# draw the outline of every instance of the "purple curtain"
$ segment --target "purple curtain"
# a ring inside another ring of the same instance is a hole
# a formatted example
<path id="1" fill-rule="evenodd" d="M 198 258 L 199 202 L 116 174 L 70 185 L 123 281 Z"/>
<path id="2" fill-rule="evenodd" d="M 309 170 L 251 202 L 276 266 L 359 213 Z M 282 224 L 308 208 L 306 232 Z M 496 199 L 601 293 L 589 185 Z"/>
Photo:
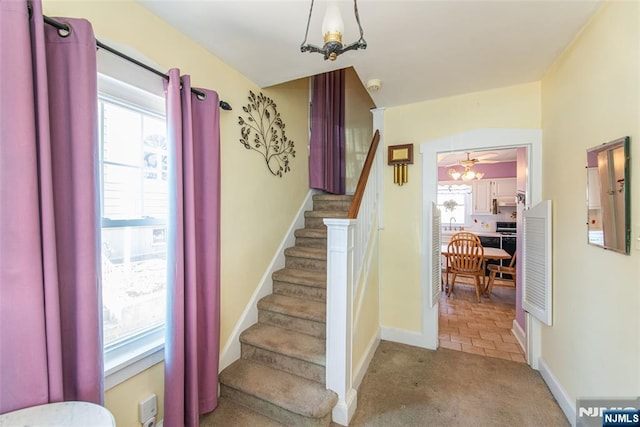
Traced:
<path id="1" fill-rule="evenodd" d="M 309 162 L 310 188 L 320 189 L 333 194 L 344 194 L 346 169 L 345 162 L 345 71 L 343 69 L 314 76 L 313 80 L 311 133 L 310 142 L 310 157 Z"/>
<path id="2" fill-rule="evenodd" d="M 83 20 L 62 18 L 73 30 L 64 37 L 54 28 L 44 24 L 40 1 L 32 1 L 33 17 L 29 19 L 26 1 L 0 1 L 0 189 L 0 413 L 34 405 L 65 400 L 79 400 L 101 403 L 103 399 L 103 368 L 99 254 L 98 160 L 96 47 L 91 25 Z"/>
<path id="3" fill-rule="evenodd" d="M 178 69 L 171 69 L 167 86 L 167 112 L 173 173 L 170 196 L 175 202 L 170 215 L 169 247 L 168 308 L 165 350 L 165 402 L 164 423 L 166 427 L 188 426 L 199 426 L 199 415 L 214 410 L 217 404 L 220 320 L 220 148 L 218 95 L 213 91 L 198 89 L 206 95 L 202 98 L 192 93 L 189 76 L 180 77 Z"/>

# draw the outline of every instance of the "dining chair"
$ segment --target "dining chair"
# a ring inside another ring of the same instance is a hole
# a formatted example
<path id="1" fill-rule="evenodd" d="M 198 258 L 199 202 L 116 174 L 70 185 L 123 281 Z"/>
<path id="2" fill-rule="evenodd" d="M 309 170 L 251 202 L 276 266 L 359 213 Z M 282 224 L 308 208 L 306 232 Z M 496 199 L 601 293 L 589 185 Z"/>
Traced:
<path id="1" fill-rule="evenodd" d="M 510 275 L 514 288 L 516 285 L 516 256 L 517 252 L 514 253 L 508 266 L 494 265 L 492 264 L 488 266 L 489 270 L 490 270 L 488 283 L 486 291 L 486 295 L 489 296 L 491 295 L 494 284 L 495 278 L 498 273 L 502 273 Z"/>
<path id="2" fill-rule="evenodd" d="M 453 275 L 451 283 L 446 296 L 450 296 L 453 291 L 455 284 L 456 276 L 465 276 L 473 278 L 476 291 L 477 301 L 480 302 L 480 297 L 483 289 L 484 269 L 484 249 L 477 235 L 469 232 L 461 232 L 453 234 L 447 249 L 448 255 L 449 272 Z"/>

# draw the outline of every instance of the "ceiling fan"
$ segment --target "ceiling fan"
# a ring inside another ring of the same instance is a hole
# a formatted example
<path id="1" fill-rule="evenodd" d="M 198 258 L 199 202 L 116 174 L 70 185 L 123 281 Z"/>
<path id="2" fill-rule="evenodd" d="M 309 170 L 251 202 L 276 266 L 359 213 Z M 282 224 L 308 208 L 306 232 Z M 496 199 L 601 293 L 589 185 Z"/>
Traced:
<path id="1" fill-rule="evenodd" d="M 471 158 L 471 152 L 466 152 L 466 159 L 460 159 L 461 153 L 453 153 L 443 158 L 441 163 L 438 164 L 441 166 L 448 167 L 458 165 L 465 167 L 471 167 L 477 163 L 498 163 L 498 160 L 488 160 L 495 157 L 496 157 L 498 153 L 491 153 L 493 152 L 478 155 L 477 157 Z"/>
<path id="2" fill-rule="evenodd" d="M 484 176 L 484 172 L 475 172 L 470 169 L 477 163 L 495 163 L 494 161 L 486 160 L 481 160 L 480 157 L 476 158 L 470 158 L 470 152 L 466 152 L 466 160 L 460 160 L 456 163 L 454 163 L 444 166 L 452 166 L 458 164 L 464 167 L 464 171 L 460 171 L 453 168 L 449 169 L 448 173 L 454 180 L 458 180 L 460 178 L 464 181 L 469 181 L 475 179 L 480 179 Z M 490 153 L 484 156 L 489 158 L 494 157 L 496 154 Z"/>

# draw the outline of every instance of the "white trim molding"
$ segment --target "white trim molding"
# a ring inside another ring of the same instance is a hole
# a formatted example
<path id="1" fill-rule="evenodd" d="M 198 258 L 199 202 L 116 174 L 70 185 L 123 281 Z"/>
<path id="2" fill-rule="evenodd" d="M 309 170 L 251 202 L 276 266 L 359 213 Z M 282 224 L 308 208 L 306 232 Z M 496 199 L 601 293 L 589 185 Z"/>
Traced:
<path id="1" fill-rule="evenodd" d="M 569 396 L 562 386 L 560 382 L 543 359 L 538 358 L 539 371 L 542 377 L 571 425 L 575 427 L 576 423 L 576 408 L 575 403 Z"/>
<path id="2" fill-rule="evenodd" d="M 526 358 L 527 353 L 526 336 L 525 332 L 518 322 L 514 319 L 512 324 L 512 328 L 511 332 L 512 332 L 519 345 L 522 349 L 524 353 Z"/>
<path id="3" fill-rule="evenodd" d="M 298 212 L 281 243 L 277 249 L 273 258 L 255 290 L 222 350 L 220 356 L 219 371 L 221 371 L 240 358 L 241 354 L 241 347 L 239 338 L 241 333 L 257 322 L 258 318 L 257 302 L 262 298 L 272 293 L 273 285 L 272 278 L 272 274 L 276 271 L 285 267 L 285 262 L 284 249 L 295 245 L 295 230 L 304 227 L 304 212 L 308 210 L 312 210 L 313 204 L 313 195 L 319 192 L 315 190 L 311 190 L 307 195 Z"/>
<path id="4" fill-rule="evenodd" d="M 456 151 L 473 151 L 520 147 L 527 147 L 528 174 L 527 204 L 532 205 L 541 201 L 542 189 L 542 129 L 496 128 L 483 128 L 469 131 L 421 143 L 420 150 L 422 157 L 422 231 L 421 286 L 423 298 L 422 305 L 422 324 L 421 339 L 415 341 L 438 344 L 438 304 L 432 307 L 428 303 L 429 293 L 432 289 L 430 272 L 429 267 L 433 249 L 430 243 L 431 235 L 431 204 L 436 201 L 438 176 L 437 160 L 438 154 Z M 527 324 L 526 334 L 539 334 L 540 323 L 532 322 Z M 529 344 L 527 349 L 532 350 Z M 385 335 L 383 331 L 383 340 Z"/>

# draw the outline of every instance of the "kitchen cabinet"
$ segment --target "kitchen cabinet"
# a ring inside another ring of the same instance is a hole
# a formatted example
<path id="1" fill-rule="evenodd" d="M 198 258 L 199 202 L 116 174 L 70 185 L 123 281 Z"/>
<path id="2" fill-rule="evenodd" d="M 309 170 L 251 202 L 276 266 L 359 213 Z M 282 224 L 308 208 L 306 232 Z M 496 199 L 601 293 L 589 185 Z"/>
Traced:
<path id="1" fill-rule="evenodd" d="M 474 180 L 472 183 L 472 214 L 492 214 L 492 181 L 486 180 Z"/>
<path id="2" fill-rule="evenodd" d="M 516 178 L 507 178 L 505 179 L 499 179 L 493 180 L 493 197 L 497 199 L 514 199 L 516 194 Z"/>
<path id="3" fill-rule="evenodd" d="M 472 182 L 472 214 L 483 215 L 493 214 L 492 207 L 493 199 L 500 201 L 504 201 L 515 204 L 516 184 L 516 178 L 504 178 L 506 179 L 483 180 L 476 180 Z"/>

